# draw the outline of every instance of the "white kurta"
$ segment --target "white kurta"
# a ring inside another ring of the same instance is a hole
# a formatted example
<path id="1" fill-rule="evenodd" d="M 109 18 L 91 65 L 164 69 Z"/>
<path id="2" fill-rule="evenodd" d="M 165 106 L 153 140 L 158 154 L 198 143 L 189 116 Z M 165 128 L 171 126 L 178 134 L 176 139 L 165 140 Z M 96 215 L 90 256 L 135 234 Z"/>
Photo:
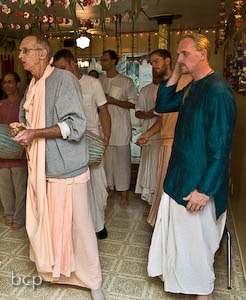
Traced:
<path id="1" fill-rule="evenodd" d="M 135 192 L 141 194 L 141 199 L 148 202 L 151 205 L 156 186 L 157 173 L 158 161 L 158 157 L 160 145 L 160 133 L 156 133 L 156 134 L 152 136 L 147 144 L 142 146 L 141 157 L 139 167 Z M 155 108 L 155 103 L 154 94 L 155 88 L 155 84 L 151 83 L 141 89 L 136 106 L 136 111 L 142 111 L 147 112 Z M 158 119 L 158 117 L 151 117 L 153 118 L 143 119 L 142 132 L 146 132 Z"/>
<path id="2" fill-rule="evenodd" d="M 131 138 L 131 128 L 130 109 L 123 108 L 119 106 L 111 104 L 108 104 L 108 109 L 110 114 L 111 120 L 111 135 L 109 145 L 118 146 L 129 145 Z M 137 99 L 137 94 L 136 89 L 132 80 L 124 75 L 119 74 L 112 78 L 108 78 L 107 76 L 102 76 L 100 79 L 105 93 L 111 96 L 120 101 L 127 101 L 131 102 L 135 104 Z"/>
<path id="3" fill-rule="evenodd" d="M 88 195 L 94 227 L 96 232 L 101 231 L 104 227 L 104 211 L 106 207 L 107 200 L 108 194 L 106 189 L 107 185 L 106 177 L 103 162 L 97 166 L 90 166 L 90 179 L 88 182 Z M 99 80 L 90 76 L 84 75 L 79 81 L 81 86 L 83 98 L 83 103 L 82 103 L 87 121 L 87 129 L 100 136 L 100 124 L 98 112 L 98 107 L 104 105 L 107 101 L 103 89 Z"/>
<path id="4" fill-rule="evenodd" d="M 214 201 L 212 197 L 208 202 L 203 211 L 194 212 L 192 213 L 188 212 L 184 206 L 180 205 L 165 193 L 163 193 L 153 234 L 149 253 L 148 268 L 149 277 L 153 277 L 162 275 L 164 282 L 164 290 L 167 292 L 188 294 L 201 295 L 207 295 L 213 293 L 215 276 L 213 266 L 215 253 L 219 247 L 226 220 L 226 212 L 222 214 L 218 220 L 216 220 Z"/>
<path id="5" fill-rule="evenodd" d="M 119 191 L 124 191 L 129 190 L 131 170 L 131 155 L 129 149 L 132 134 L 131 127 L 130 110 L 119 106 L 118 105 L 108 104 L 108 108 L 111 119 L 111 135 L 108 148 L 105 153 L 105 167 L 108 184 L 112 190 L 114 186 Z M 118 74 L 114 78 L 109 78 L 103 75 L 100 79 L 105 93 L 120 101 L 127 101 L 135 103 L 137 99 L 136 89 L 132 80 L 124 75 Z M 114 156 L 114 160 L 110 159 Z"/>

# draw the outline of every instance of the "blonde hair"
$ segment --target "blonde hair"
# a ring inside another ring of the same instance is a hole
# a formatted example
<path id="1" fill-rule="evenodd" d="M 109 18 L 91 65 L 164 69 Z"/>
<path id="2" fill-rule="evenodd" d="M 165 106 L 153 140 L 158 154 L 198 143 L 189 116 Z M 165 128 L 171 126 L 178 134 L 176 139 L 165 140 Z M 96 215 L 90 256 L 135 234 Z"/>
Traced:
<path id="1" fill-rule="evenodd" d="M 191 34 L 186 34 L 182 35 L 178 42 L 178 44 L 183 40 L 187 38 L 189 38 L 193 40 L 194 42 L 195 49 L 198 51 L 206 50 L 207 54 L 207 58 L 209 61 L 211 50 L 210 42 L 209 41 L 204 35 L 195 33 L 189 33 Z"/>

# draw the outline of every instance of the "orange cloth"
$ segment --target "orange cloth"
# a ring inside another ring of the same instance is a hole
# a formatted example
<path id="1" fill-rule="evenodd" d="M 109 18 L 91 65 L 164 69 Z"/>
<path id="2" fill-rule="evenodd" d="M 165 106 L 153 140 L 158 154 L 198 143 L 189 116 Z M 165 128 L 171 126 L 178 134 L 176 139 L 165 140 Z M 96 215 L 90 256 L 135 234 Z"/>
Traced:
<path id="1" fill-rule="evenodd" d="M 54 261 L 51 238 L 47 199 L 46 194 L 45 160 L 45 138 L 40 138 L 36 140 L 35 138 L 27 150 L 29 158 L 28 167 L 29 173 L 27 191 L 26 216 L 26 227 L 30 243 L 30 257 L 36 264 L 37 270 L 40 272 L 51 272 Z M 48 65 L 42 77 L 35 83 L 35 79 L 33 76 L 26 97 L 26 101 L 23 107 L 26 112 L 26 122 L 27 128 L 32 129 L 45 128 L 45 80 L 52 72 L 54 68 Z"/>
<path id="2" fill-rule="evenodd" d="M 156 220 L 161 198 L 163 193 L 163 185 L 167 170 L 171 154 L 173 141 L 177 118 L 178 118 L 178 112 L 174 112 L 172 113 L 167 113 L 161 114 L 162 122 L 160 136 L 161 134 L 161 142 L 158 161 L 158 163 L 156 189 L 154 194 L 153 199 L 152 205 L 148 216 L 147 221 L 154 228 Z M 191 82 L 192 78 L 190 75 L 182 75 L 178 82 L 176 92 L 182 89 Z"/>
<path id="3" fill-rule="evenodd" d="M 52 240 L 54 260 L 53 273 L 40 273 L 43 279 L 51 282 L 81 286 L 93 289 L 98 289 L 101 285 L 101 272 L 97 245 L 97 241 L 92 221 L 88 199 L 87 184 L 90 175 L 89 170 L 84 173 L 76 177 L 63 179 L 64 178 L 47 178 L 47 189 L 48 207 L 50 218 L 50 225 Z"/>
<path id="4" fill-rule="evenodd" d="M 101 285 L 101 271 L 96 237 L 91 217 L 87 192 L 87 182 L 89 179 L 89 170 L 78 176 L 71 178 L 46 178 L 45 173 L 45 138 L 34 139 L 34 141 L 28 149 L 29 161 L 29 176 L 27 194 L 27 216 L 26 225 L 30 243 L 30 257 L 35 263 L 39 274 L 47 281 L 76 285 L 86 287 L 93 289 L 98 289 Z M 45 128 L 45 80 L 54 70 L 48 65 L 42 77 L 38 82 L 31 81 L 24 108 L 26 112 L 26 118 L 27 128 Z"/>

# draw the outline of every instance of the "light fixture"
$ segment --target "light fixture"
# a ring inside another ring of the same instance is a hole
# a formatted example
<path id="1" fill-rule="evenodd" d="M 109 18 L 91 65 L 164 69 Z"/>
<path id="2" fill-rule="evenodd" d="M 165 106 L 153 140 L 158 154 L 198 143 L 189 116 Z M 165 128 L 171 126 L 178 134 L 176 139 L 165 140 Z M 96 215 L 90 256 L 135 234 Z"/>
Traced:
<path id="1" fill-rule="evenodd" d="M 88 47 L 89 47 L 90 41 L 90 40 L 87 36 L 83 36 L 84 35 L 80 36 L 80 37 L 76 39 L 76 43 L 77 47 L 82 48 L 80 49 L 84 49 Z"/>

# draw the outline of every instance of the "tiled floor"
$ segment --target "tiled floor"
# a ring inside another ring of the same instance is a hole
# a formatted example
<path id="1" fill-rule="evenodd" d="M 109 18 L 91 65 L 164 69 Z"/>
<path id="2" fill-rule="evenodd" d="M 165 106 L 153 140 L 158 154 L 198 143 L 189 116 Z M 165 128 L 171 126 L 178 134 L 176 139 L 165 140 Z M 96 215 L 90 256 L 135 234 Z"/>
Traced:
<path id="1" fill-rule="evenodd" d="M 148 278 L 146 270 L 147 258 L 151 235 L 151 229 L 146 223 L 143 214 L 145 206 L 138 196 L 131 192 L 130 197 L 130 206 L 126 209 L 119 208 L 119 196 L 115 193 L 112 198 L 108 200 L 108 205 L 106 213 L 106 224 L 109 234 L 107 239 L 99 241 L 99 249 L 103 275 L 103 288 L 107 300 L 149 300 L 170 299 L 174 300 L 183 299 L 196 299 L 191 296 L 168 294 L 163 291 L 163 285 L 159 278 Z M 90 295 L 88 291 L 80 288 L 43 283 L 42 285 L 34 289 L 30 286 L 26 286 L 23 284 L 13 286 L 11 282 L 11 272 L 15 272 L 19 276 L 33 276 L 36 272 L 35 265 L 28 259 L 28 242 L 24 229 L 17 231 L 11 231 L 7 226 L 3 225 L 2 211 L 0 214 L 0 300 L 6 299 L 11 300 L 22 300 L 26 299 L 31 300 L 39 299 L 52 300 L 66 300 L 71 299 L 90 300 Z M 216 277 L 215 300 L 241 300 L 246 299 L 246 285 L 244 279 L 238 250 L 232 225 L 229 217 L 228 225 L 232 235 L 232 290 L 227 290 L 227 282 L 225 240 L 222 249 L 216 257 Z M 18 283 L 17 277 L 14 282 Z M 27 281 L 31 284 L 31 280 Z M 38 284 L 38 277 L 36 281 Z"/>

